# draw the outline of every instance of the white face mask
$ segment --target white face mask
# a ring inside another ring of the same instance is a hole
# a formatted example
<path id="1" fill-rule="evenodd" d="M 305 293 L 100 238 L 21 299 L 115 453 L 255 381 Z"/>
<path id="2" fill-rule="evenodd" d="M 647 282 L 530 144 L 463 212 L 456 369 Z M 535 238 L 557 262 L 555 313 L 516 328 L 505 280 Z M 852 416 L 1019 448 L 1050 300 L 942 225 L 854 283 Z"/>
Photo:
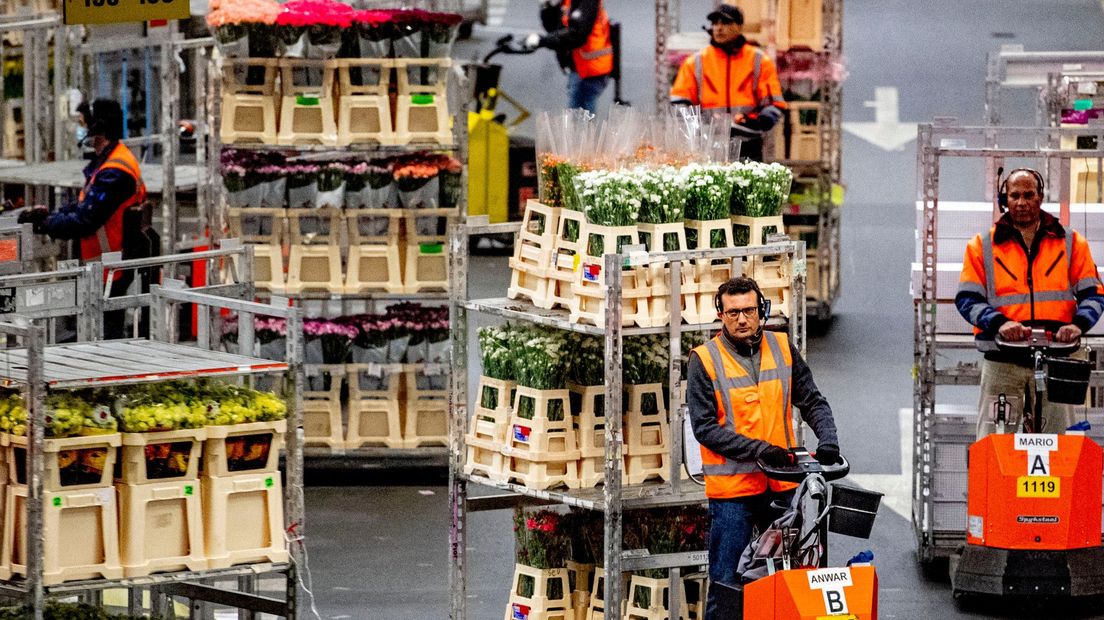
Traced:
<path id="1" fill-rule="evenodd" d="M 85 143 L 88 137 L 88 130 L 85 126 L 81 125 L 77 125 L 75 132 L 78 148 L 85 148 Z"/>

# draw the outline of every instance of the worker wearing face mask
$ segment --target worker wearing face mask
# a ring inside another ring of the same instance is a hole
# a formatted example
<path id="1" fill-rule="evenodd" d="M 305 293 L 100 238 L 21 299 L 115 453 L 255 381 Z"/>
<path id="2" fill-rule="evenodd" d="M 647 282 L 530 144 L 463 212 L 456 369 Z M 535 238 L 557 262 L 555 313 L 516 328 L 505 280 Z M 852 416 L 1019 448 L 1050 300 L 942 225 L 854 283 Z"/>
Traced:
<path id="1" fill-rule="evenodd" d="M 731 123 L 732 137 L 741 140 L 741 158 L 762 161 L 762 136 L 780 120 L 786 107 L 774 62 L 760 49 L 748 43 L 742 34 L 743 14 L 736 6 L 722 5 L 708 15 L 711 39 L 708 47 L 688 57 L 681 66 L 670 92 L 670 102 L 675 105 L 696 105 L 715 114 L 723 114 Z"/>

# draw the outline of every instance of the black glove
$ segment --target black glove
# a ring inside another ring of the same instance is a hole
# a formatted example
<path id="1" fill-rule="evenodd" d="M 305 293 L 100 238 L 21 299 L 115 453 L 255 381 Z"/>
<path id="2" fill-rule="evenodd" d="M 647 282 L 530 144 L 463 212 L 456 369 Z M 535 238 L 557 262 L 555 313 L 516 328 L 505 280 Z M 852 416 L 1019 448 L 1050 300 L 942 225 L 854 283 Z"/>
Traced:
<path id="1" fill-rule="evenodd" d="M 49 215 L 49 211 L 47 207 L 43 206 L 35 206 L 22 211 L 18 216 L 17 223 L 28 223 L 32 224 L 35 233 L 39 234 L 43 234 L 43 226 L 45 221 Z"/>
<path id="2" fill-rule="evenodd" d="M 827 443 L 818 445 L 815 455 L 816 460 L 822 465 L 826 466 L 830 465 L 834 465 L 839 462 L 840 454 L 840 447 L 835 444 Z"/>
<path id="3" fill-rule="evenodd" d="M 774 467 L 786 467 L 794 464 L 793 455 L 787 450 L 778 446 L 771 445 L 758 454 L 758 458 L 768 465 Z"/>

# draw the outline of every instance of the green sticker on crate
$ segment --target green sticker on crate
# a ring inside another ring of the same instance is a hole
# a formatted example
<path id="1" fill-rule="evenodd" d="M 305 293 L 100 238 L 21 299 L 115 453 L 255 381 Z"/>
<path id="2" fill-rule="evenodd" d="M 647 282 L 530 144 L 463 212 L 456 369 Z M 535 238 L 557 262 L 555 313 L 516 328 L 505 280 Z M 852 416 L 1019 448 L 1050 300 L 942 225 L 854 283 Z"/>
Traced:
<path id="1" fill-rule="evenodd" d="M 320 97 L 313 95 L 296 95 L 296 101 L 297 105 L 306 106 L 318 106 L 320 102 Z"/>
<path id="2" fill-rule="evenodd" d="M 423 254 L 441 254 L 443 251 L 443 243 L 420 243 L 420 249 Z"/>
<path id="3" fill-rule="evenodd" d="M 273 478 L 270 477 L 265 479 L 265 484 L 266 488 L 271 488 L 274 484 Z"/>
<path id="4" fill-rule="evenodd" d="M 184 488 L 184 492 L 186 496 L 189 496 L 193 495 L 193 486 L 191 485 L 186 485 Z"/>
<path id="5" fill-rule="evenodd" d="M 62 498 L 60 497 L 54 497 L 52 501 L 53 506 L 56 507 L 61 507 L 62 505 Z"/>
<path id="6" fill-rule="evenodd" d="M 433 104 L 435 100 L 435 96 L 431 94 L 415 94 L 411 96 L 411 105 L 428 105 Z"/>
<path id="7" fill-rule="evenodd" d="M 1093 108 L 1093 99 L 1079 99 L 1074 101 L 1073 106 L 1073 110 L 1078 111 L 1085 111 L 1089 110 Z"/>

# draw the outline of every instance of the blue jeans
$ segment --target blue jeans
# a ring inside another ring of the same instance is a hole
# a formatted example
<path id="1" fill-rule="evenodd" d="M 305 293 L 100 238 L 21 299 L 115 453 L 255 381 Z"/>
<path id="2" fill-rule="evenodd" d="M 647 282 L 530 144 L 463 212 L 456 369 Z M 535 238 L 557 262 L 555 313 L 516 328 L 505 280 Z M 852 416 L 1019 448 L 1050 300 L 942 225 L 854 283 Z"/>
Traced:
<path id="1" fill-rule="evenodd" d="M 581 78 L 578 73 L 571 71 L 568 76 L 568 109 L 582 108 L 595 115 L 597 107 L 598 100 L 606 87 L 610 79 L 608 75 L 585 78 Z"/>
<path id="2" fill-rule="evenodd" d="M 731 590 L 722 591 L 713 584 L 736 586 L 740 585 L 737 569 L 740 558 L 751 540 L 753 528 L 757 527 L 761 531 L 770 525 L 773 520 L 781 516 L 781 512 L 770 507 L 775 500 L 787 505 L 793 497 L 793 490 L 782 493 L 767 492 L 759 495 L 729 499 L 709 499 L 709 508 L 711 522 L 709 536 L 709 575 L 711 583 L 707 598 L 705 620 L 719 620 L 742 617 L 742 610 L 728 609 L 725 601 L 733 600 L 725 594 Z"/>

